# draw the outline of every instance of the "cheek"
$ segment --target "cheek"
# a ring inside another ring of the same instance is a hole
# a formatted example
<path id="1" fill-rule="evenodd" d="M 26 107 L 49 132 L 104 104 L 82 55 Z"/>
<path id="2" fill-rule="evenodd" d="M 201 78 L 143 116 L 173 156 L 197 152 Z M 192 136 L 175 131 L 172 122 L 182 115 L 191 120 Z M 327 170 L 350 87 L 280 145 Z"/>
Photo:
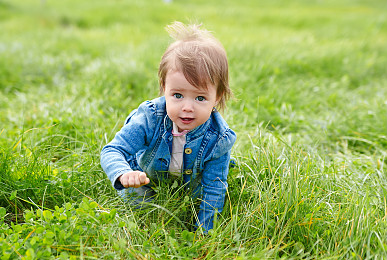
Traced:
<path id="1" fill-rule="evenodd" d="M 207 119 L 211 116 L 212 108 L 213 107 L 209 108 L 211 107 L 206 107 L 205 109 L 203 108 L 201 112 L 202 115 L 204 116 L 202 117 Z"/>
<path id="2" fill-rule="evenodd" d="M 170 118 L 174 116 L 173 115 L 177 114 L 176 113 L 176 107 L 173 103 L 169 102 L 168 103 L 167 101 L 166 106 L 167 113 Z"/>

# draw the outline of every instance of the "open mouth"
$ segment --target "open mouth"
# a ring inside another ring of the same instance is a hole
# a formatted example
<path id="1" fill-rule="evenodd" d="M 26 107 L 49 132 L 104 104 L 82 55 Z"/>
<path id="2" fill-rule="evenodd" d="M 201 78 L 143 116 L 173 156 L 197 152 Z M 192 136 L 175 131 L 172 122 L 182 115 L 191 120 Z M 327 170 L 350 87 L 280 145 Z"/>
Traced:
<path id="1" fill-rule="evenodd" d="M 191 123 L 194 119 L 195 118 L 190 118 L 184 117 L 186 118 L 180 118 L 183 123 L 187 124 Z"/>

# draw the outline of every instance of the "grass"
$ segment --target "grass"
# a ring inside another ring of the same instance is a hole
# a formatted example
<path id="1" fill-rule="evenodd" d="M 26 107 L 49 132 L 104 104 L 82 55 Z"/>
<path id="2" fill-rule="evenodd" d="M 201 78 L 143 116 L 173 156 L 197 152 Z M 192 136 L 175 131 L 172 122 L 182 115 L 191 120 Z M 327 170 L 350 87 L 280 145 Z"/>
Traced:
<path id="1" fill-rule="evenodd" d="M 154 259 L 158 258 L 237 259 L 287 258 L 292 259 L 377 259 L 387 257 L 387 192 L 386 188 L 387 112 L 386 68 L 387 64 L 387 10 L 383 1 L 281 1 L 174 1 L 169 4 L 159 1 L 28 1 L 0 1 L 0 231 L 0 254 L 4 258 L 113 258 Z M 238 160 L 237 167 L 230 171 L 226 206 L 218 218 L 215 229 L 205 236 L 191 232 L 196 203 L 179 187 L 158 190 L 156 202 L 141 212 L 123 204 L 117 196 L 99 165 L 99 152 L 121 126 L 126 116 L 143 101 L 158 96 L 157 70 L 160 57 L 170 41 L 163 27 L 175 20 L 196 20 L 201 22 L 219 38 L 228 52 L 232 86 L 235 96 L 229 103 L 224 116 L 239 137 L 232 153 Z"/>

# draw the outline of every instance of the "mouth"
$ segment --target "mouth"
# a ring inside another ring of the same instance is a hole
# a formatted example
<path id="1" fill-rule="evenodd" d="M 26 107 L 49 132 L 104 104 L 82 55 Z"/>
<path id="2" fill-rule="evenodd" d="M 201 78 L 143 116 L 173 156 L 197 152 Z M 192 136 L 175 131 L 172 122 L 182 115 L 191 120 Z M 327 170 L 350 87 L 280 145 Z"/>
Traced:
<path id="1" fill-rule="evenodd" d="M 181 120 L 184 124 L 188 124 L 194 121 L 194 118 L 184 117 L 179 118 L 181 119 Z"/>

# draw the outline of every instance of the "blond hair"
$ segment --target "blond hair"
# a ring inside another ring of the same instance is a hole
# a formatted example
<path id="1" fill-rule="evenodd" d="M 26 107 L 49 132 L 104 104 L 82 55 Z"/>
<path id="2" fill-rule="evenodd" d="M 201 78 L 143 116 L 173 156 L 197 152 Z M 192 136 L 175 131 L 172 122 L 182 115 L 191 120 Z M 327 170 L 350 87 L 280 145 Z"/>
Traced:
<path id="1" fill-rule="evenodd" d="M 175 22 L 165 28 L 175 41 L 167 48 L 161 60 L 158 73 L 160 86 L 160 94 L 164 93 L 166 76 L 169 71 L 173 70 L 182 72 L 188 82 L 197 88 L 206 88 L 210 85 L 215 85 L 217 92 L 217 98 L 219 101 L 217 105 L 218 109 L 223 110 L 227 101 L 232 94 L 229 84 L 228 65 L 226 52 L 222 45 L 209 31 L 200 28 L 200 25 L 193 24 L 187 26 L 180 22 Z"/>

